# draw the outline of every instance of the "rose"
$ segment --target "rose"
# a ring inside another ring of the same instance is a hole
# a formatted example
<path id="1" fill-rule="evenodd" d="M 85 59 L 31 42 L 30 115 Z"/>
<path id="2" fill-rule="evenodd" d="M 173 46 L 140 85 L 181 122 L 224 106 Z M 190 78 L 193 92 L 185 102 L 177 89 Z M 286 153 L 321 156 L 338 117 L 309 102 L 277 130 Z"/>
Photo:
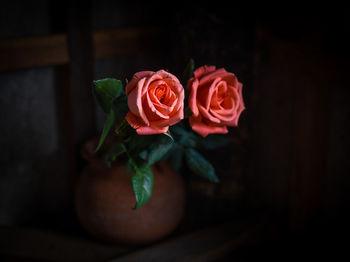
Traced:
<path id="1" fill-rule="evenodd" d="M 224 134 L 228 132 L 227 126 L 237 126 L 240 115 L 245 108 L 242 95 L 242 85 L 233 73 L 227 72 L 224 68 L 218 69 L 214 66 L 203 66 L 195 70 L 194 77 L 188 81 L 188 85 L 190 93 L 189 102 L 189 106 L 193 114 L 189 119 L 192 130 L 205 137 L 209 134 L 217 133 Z"/>
<path id="2" fill-rule="evenodd" d="M 170 126 L 175 124 L 182 120 L 184 116 L 183 110 L 184 102 L 184 90 L 178 79 L 173 75 L 163 70 L 156 71 L 158 72 L 147 71 L 143 71 L 136 73 L 126 87 L 126 93 L 128 97 L 128 106 L 130 110 L 126 116 L 127 121 L 136 131 L 140 135 L 145 135 L 158 134 L 166 132 Z"/>

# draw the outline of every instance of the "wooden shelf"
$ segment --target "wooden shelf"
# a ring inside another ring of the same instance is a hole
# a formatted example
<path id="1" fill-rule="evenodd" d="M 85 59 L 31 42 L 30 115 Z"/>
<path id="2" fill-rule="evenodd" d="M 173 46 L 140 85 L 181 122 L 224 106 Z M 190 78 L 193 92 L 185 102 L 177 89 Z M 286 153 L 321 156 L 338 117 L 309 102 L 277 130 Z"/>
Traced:
<path id="1" fill-rule="evenodd" d="M 82 261 L 86 262 L 93 261 L 127 262 L 136 261 L 214 261 L 228 254 L 256 237 L 260 225 L 250 225 L 238 223 L 229 223 L 215 226 L 184 234 L 180 236 L 174 236 L 167 239 L 151 245 L 138 248 L 104 244 L 82 236 L 70 236 L 57 233 L 25 228 L 0 226 L 0 259 L 5 258 L 10 261 L 76 261 L 74 262 Z"/>

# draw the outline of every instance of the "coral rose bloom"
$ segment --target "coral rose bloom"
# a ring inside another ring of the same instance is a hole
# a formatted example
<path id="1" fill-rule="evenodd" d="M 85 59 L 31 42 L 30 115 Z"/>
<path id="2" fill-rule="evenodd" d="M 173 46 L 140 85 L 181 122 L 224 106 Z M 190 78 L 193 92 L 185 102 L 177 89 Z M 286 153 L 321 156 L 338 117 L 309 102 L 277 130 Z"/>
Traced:
<path id="1" fill-rule="evenodd" d="M 203 66 L 194 71 L 194 77 L 188 81 L 188 85 L 190 93 L 189 101 L 189 105 L 193 113 L 189 120 L 193 130 L 205 138 L 209 134 L 217 133 L 222 134 L 226 134 L 228 131 L 227 126 L 237 126 L 240 115 L 245 108 L 242 95 L 242 84 L 239 82 L 234 74 L 229 72 L 222 68 L 216 70 L 216 66 Z"/>
<path id="2" fill-rule="evenodd" d="M 177 123 L 183 119 L 184 115 L 183 111 L 184 99 L 184 90 L 178 79 L 173 75 L 163 70 L 156 71 L 158 72 L 147 71 L 143 71 L 136 73 L 126 87 L 126 93 L 128 97 L 128 106 L 130 110 L 126 116 L 127 121 L 136 131 L 139 135 L 146 135 L 159 134 L 168 131 L 168 127 Z"/>

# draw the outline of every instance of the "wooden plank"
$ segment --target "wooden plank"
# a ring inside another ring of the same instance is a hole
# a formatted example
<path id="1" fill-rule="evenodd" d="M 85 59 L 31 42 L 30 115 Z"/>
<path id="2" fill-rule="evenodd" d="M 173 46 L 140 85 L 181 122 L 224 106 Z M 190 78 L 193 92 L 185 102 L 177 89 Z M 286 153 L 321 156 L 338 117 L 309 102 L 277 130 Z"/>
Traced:
<path id="1" fill-rule="evenodd" d="M 70 199 L 74 200 L 73 199 L 73 186 L 75 182 L 77 175 L 78 168 L 77 167 L 77 152 L 74 137 L 73 113 L 72 108 L 72 101 L 73 101 L 71 89 L 71 75 L 70 70 L 68 65 L 60 65 L 55 68 L 55 94 L 56 109 L 58 134 L 59 148 L 62 152 L 65 157 L 65 164 L 67 165 L 69 180 L 71 183 L 67 184 L 67 187 L 69 187 Z"/>
<path id="2" fill-rule="evenodd" d="M 327 149 L 328 115 L 330 99 L 329 89 L 334 78 L 332 71 L 333 66 L 327 64 L 331 60 L 319 51 L 313 43 L 317 43 L 315 34 L 310 34 L 297 40 L 295 39 L 284 38 L 263 26 L 259 26 L 257 38 L 259 46 L 258 61 L 258 76 L 256 80 L 256 97 L 261 101 L 254 103 L 259 111 L 259 127 L 255 130 L 260 145 L 259 154 L 260 186 L 261 198 L 265 205 L 273 207 L 277 214 L 281 214 L 294 232 L 301 232 L 318 223 L 321 216 L 324 201 Z"/>
<path id="3" fill-rule="evenodd" d="M 266 222 L 262 222 L 251 224 L 234 223 L 232 222 L 203 229 L 183 235 L 165 240 L 146 247 L 134 247 L 101 243 L 89 238 L 84 235 L 68 235 L 56 232 L 50 232 L 41 230 L 11 226 L 0 226 L 0 259 L 5 258 L 11 261 L 18 261 L 53 261 L 83 261 L 87 262 L 92 261 L 124 262 L 141 261 L 218 261 L 238 248 L 250 246 L 260 241 L 259 238 L 262 230 L 266 229 Z"/>
<path id="4" fill-rule="evenodd" d="M 199 231 L 175 238 L 134 252 L 121 257 L 110 260 L 107 262 L 125 262 L 148 261 L 160 262 L 163 261 L 217 261 L 239 247 L 250 241 L 251 238 L 254 238 L 258 231 L 258 226 L 252 226 L 248 227 L 241 224 L 229 223 L 203 229 Z"/>
<path id="5" fill-rule="evenodd" d="M 39 66 L 43 66 L 58 65 L 67 63 L 69 59 L 67 48 L 67 36 L 63 34 L 61 34 L 47 36 L 12 39 L 0 40 L 0 71 L 4 71 L 25 68 L 29 68 Z"/>
<path id="6" fill-rule="evenodd" d="M 136 55 L 147 51 L 152 48 L 152 45 L 156 43 L 155 39 L 156 39 L 162 31 L 154 27 L 141 27 L 139 28 L 123 28 L 115 30 L 107 30 L 94 32 L 93 36 L 94 50 L 94 57 L 97 59 L 115 56 L 130 55 Z"/>
<path id="7" fill-rule="evenodd" d="M 290 224 L 293 231 L 298 232 L 302 232 L 309 228 L 310 224 L 316 226 L 320 221 L 325 198 L 325 186 L 327 167 L 327 151 L 330 95 L 329 88 L 332 84 L 333 80 L 333 75 L 332 71 L 324 62 L 324 58 L 317 55 L 310 45 L 309 49 L 304 50 L 293 64 L 298 74 L 299 81 L 304 84 L 294 86 L 294 93 L 295 101 L 294 108 L 293 131 L 294 135 L 293 144 L 293 166 L 290 184 Z M 302 45 L 297 48 L 305 48 Z M 298 63 L 303 60 L 302 64 Z"/>
<path id="8" fill-rule="evenodd" d="M 66 64 L 69 62 L 69 58 L 66 34 L 56 34 L 48 36 L 32 37 L 0 40 L 0 72 L 4 71 L 21 69 L 42 66 L 46 66 Z M 153 47 L 154 39 L 160 36 L 161 30 L 153 27 L 136 27 L 132 28 L 125 28 L 109 30 L 104 30 L 93 32 L 92 40 L 93 42 L 94 58 L 98 59 L 116 56 L 129 55 L 134 55 L 145 52 Z"/>
<path id="9" fill-rule="evenodd" d="M 253 157 L 254 161 L 254 169 L 256 173 L 256 179 L 251 181 L 255 187 L 255 192 L 254 204 L 261 207 L 268 207 L 287 220 L 289 208 L 289 180 L 291 172 L 292 125 L 293 109 L 293 93 L 294 83 L 288 79 L 293 79 L 293 71 L 290 70 L 288 58 L 285 57 L 292 51 L 290 57 L 294 55 L 293 50 L 285 50 L 285 46 L 272 37 L 266 28 L 258 23 L 256 31 L 256 45 L 254 67 L 254 84 L 251 107 L 251 116 L 253 119 L 253 135 L 252 140 L 254 151 Z"/>
<path id="10" fill-rule="evenodd" d="M 91 26 L 90 1 L 86 1 L 83 5 L 79 5 L 78 1 L 71 1 L 68 7 L 68 44 L 70 59 L 71 85 L 71 95 L 72 99 L 71 103 L 73 116 L 73 127 L 75 144 L 78 145 L 90 138 L 97 135 L 96 124 L 96 116 L 94 102 L 91 89 L 94 78 L 93 65 L 93 48 Z"/>
<path id="11" fill-rule="evenodd" d="M 101 243 L 89 238 L 84 235 L 80 236 L 74 235 L 68 235 L 60 233 L 21 227 L 9 226 L 0 226 L 0 261 L 56 261 L 77 262 L 82 261 L 87 262 L 100 261 L 104 261 L 111 258 L 125 254 L 133 250 L 135 248 L 126 247 L 122 247 L 118 245 L 109 245 Z"/>
<path id="12" fill-rule="evenodd" d="M 67 180 L 68 204 L 69 210 L 60 216 L 60 220 L 69 220 L 74 213 L 73 201 L 74 195 L 74 187 L 77 176 L 77 166 L 76 147 L 74 139 L 73 124 L 72 101 L 73 101 L 71 91 L 71 74 L 69 64 L 64 64 L 62 65 L 56 65 L 54 72 L 54 76 L 56 112 L 57 129 L 59 148 L 64 160 L 62 164 L 64 164 L 66 169 L 65 179 Z M 67 11 L 67 6 L 58 0 L 51 0 L 49 7 L 52 33 L 62 33 L 66 31 Z"/>

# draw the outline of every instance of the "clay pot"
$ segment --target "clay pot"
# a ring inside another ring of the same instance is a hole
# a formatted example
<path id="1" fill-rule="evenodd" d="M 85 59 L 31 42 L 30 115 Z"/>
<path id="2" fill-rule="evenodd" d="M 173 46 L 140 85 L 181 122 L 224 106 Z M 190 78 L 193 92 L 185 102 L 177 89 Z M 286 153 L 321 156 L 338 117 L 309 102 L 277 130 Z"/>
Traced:
<path id="1" fill-rule="evenodd" d="M 135 197 L 132 190 L 130 177 L 134 174 L 127 174 L 126 170 L 125 163 L 114 163 L 110 169 L 101 161 L 85 151 L 91 152 L 88 147 L 92 144 L 87 143 L 82 153 L 83 157 L 90 160 L 88 166 L 84 169 L 79 178 L 76 187 L 75 201 L 76 207 L 76 212 L 82 226 L 91 234 L 97 238 L 106 242 L 130 244 L 143 244 L 152 242 L 160 239 L 168 235 L 176 228 L 184 214 L 185 200 L 185 189 L 184 182 L 181 176 L 172 170 L 171 166 L 166 163 L 158 163 L 152 167 L 154 175 L 154 185 L 152 197 L 145 205 L 136 210 L 132 209 L 135 205 Z"/>

